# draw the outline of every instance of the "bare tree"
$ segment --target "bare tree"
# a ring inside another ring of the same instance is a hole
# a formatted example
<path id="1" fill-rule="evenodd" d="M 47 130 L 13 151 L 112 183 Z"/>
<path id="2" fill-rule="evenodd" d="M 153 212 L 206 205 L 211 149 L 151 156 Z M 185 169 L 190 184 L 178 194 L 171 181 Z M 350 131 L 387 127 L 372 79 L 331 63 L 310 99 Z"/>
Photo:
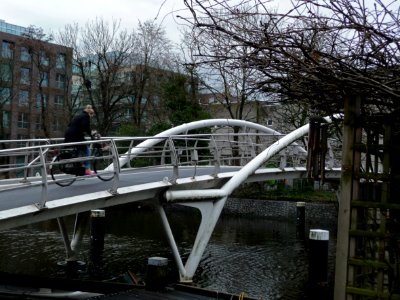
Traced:
<path id="1" fill-rule="evenodd" d="M 379 0 L 375 1 L 373 6 L 369 7 L 361 0 L 351 1 L 347 0 L 329 1 L 303 0 L 293 1 L 293 8 L 286 13 L 277 13 L 267 7 L 269 1 L 260 0 L 235 2 L 231 1 L 221 1 L 217 4 L 202 0 L 184 1 L 192 13 L 192 19 L 186 19 L 196 31 L 217 32 L 226 40 L 226 49 L 246 46 L 252 50 L 240 57 L 223 54 L 210 55 L 199 51 L 199 55 L 206 61 L 230 61 L 232 68 L 241 68 L 241 62 L 246 61 L 246 67 L 259 73 L 253 84 L 267 93 L 279 94 L 282 101 L 304 101 L 329 113 L 340 111 L 343 107 L 344 98 L 350 95 L 362 95 L 366 104 L 364 108 L 371 107 L 375 110 L 398 110 L 399 106 L 399 35 L 399 18 L 397 2 Z M 263 20 L 257 23 L 237 22 L 246 19 L 253 14 L 261 15 Z M 251 8 L 244 12 L 239 9 L 244 3 Z M 221 8 L 229 12 L 229 16 L 220 14 Z M 243 27 L 236 26 L 237 23 Z"/>
<path id="2" fill-rule="evenodd" d="M 154 110 L 156 110 L 162 95 L 160 94 L 161 85 L 174 69 L 175 56 L 172 50 L 172 45 L 170 40 L 166 37 L 166 33 L 163 27 L 153 21 L 139 22 L 138 28 L 134 33 L 134 52 L 132 57 L 135 67 L 131 82 L 134 88 L 131 100 L 131 105 L 133 112 L 133 123 L 138 129 L 143 131 L 143 117 L 145 113 L 147 114 Z"/>
<path id="3" fill-rule="evenodd" d="M 186 35 L 191 38 L 191 43 L 189 47 L 193 48 L 198 52 L 192 55 L 195 64 L 198 68 L 202 79 L 203 90 L 208 90 L 213 96 L 214 102 L 218 102 L 224 107 L 231 118 L 240 119 L 248 119 L 255 116 L 248 115 L 248 110 L 245 109 L 247 102 L 256 100 L 259 95 L 252 85 L 253 77 L 256 73 L 255 70 L 248 68 L 246 60 L 241 59 L 248 56 L 252 50 L 249 46 L 242 44 L 231 48 L 230 39 L 226 37 L 224 33 L 217 30 L 197 30 L 195 29 Z M 232 19 L 230 12 L 224 8 L 220 8 L 216 13 L 218 17 L 220 25 L 225 26 L 231 30 L 235 30 L 235 28 L 241 28 L 247 24 L 252 22 L 257 24 L 260 20 L 257 14 L 250 14 L 246 17 L 241 19 Z M 237 7 L 237 12 L 245 12 L 249 9 L 246 5 Z"/>
<path id="4" fill-rule="evenodd" d="M 144 119 L 159 101 L 160 95 L 160 79 L 168 72 L 170 56 L 172 46 L 166 37 L 164 29 L 159 25 L 150 21 L 139 23 L 138 30 L 130 32 L 120 27 L 120 22 L 115 20 L 110 24 L 100 18 L 88 23 L 82 29 L 77 25 L 69 25 L 59 34 L 58 39 L 62 44 L 68 45 L 74 48 L 74 61 L 77 72 L 74 79 L 76 83 L 76 90 L 70 102 L 71 109 L 89 103 L 94 107 L 97 128 L 101 133 L 105 134 L 122 122 L 131 122 L 137 129 L 141 130 Z"/>
<path id="5" fill-rule="evenodd" d="M 125 29 L 121 29 L 120 25 L 120 21 L 113 20 L 111 24 L 100 18 L 98 18 L 93 21 L 88 22 L 85 26 L 81 28 L 76 24 L 66 26 L 63 31 L 59 32 L 57 39 L 60 43 L 74 48 L 74 60 L 75 76 L 73 79 L 75 90 L 72 96 L 69 100 L 69 106 L 71 117 L 75 113 L 77 109 L 81 109 L 85 104 L 91 104 L 95 111 L 95 120 L 97 124 L 97 129 L 104 134 L 108 132 L 116 122 L 120 119 L 124 112 L 124 101 L 128 96 L 132 94 L 132 86 L 124 81 L 125 71 L 130 69 L 129 59 L 131 55 L 133 47 L 133 36 Z"/>
<path id="6" fill-rule="evenodd" d="M 78 111 L 80 109 L 80 105 L 79 100 L 84 86 L 80 77 L 75 76 L 72 74 L 71 78 L 66 78 L 66 91 L 74 91 L 71 93 L 65 93 L 64 95 L 65 101 L 64 105 L 65 111 L 64 117 L 67 119 L 63 122 L 67 124 Z M 74 69 L 77 63 L 76 61 L 77 55 L 79 36 L 79 27 L 77 23 L 73 24 L 67 24 L 64 29 L 60 31 L 55 35 L 55 39 L 60 45 L 64 45 L 73 49 L 73 61 L 72 64 Z M 76 88 L 76 90 L 72 89 Z"/>

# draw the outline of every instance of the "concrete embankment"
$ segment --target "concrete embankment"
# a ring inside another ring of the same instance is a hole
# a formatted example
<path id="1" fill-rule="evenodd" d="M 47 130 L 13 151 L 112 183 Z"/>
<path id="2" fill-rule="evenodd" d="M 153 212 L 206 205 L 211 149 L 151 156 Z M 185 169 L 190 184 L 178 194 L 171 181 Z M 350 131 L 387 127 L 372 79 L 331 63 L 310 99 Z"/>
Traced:
<path id="1" fill-rule="evenodd" d="M 270 219 L 283 220 L 296 222 L 297 210 L 295 201 L 285 201 L 249 199 L 229 198 L 225 205 L 222 213 L 225 214 L 255 217 L 264 217 Z M 322 225 L 329 228 L 335 229 L 337 224 L 337 204 L 332 202 L 324 203 L 326 202 L 305 202 L 305 213 L 307 225 L 312 227 Z"/>

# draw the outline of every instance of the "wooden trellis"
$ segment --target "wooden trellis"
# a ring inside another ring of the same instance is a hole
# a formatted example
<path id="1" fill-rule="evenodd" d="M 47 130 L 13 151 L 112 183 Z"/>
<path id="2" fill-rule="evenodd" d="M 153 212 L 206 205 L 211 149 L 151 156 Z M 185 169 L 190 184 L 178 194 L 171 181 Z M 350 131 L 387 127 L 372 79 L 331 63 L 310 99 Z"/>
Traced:
<path id="1" fill-rule="evenodd" d="M 371 115 L 367 117 L 360 115 L 361 100 L 352 102 L 348 101 L 345 112 L 341 193 L 339 210 L 335 284 L 335 299 L 339 300 L 348 299 L 356 300 L 361 299 L 400 299 L 400 196 L 399 192 L 400 184 L 400 118 L 392 113 Z"/>

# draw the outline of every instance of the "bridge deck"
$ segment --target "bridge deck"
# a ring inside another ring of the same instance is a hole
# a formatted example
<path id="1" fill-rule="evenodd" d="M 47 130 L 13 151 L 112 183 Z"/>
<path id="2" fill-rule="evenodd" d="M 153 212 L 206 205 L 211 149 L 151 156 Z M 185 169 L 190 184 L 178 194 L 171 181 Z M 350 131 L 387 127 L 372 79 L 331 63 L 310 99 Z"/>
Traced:
<path id="1" fill-rule="evenodd" d="M 11 189 L 3 188 L 0 192 L 0 230 L 6 229 L 82 212 L 133 202 L 159 198 L 167 189 L 197 189 L 218 188 L 228 180 L 238 171 L 240 167 L 222 167 L 217 177 L 211 175 L 214 169 L 210 167 L 198 167 L 195 174 L 193 167 L 180 168 L 180 177 L 176 182 L 172 183 L 164 179 L 173 177 L 173 168 L 141 169 L 133 169 L 128 172 L 121 173 L 118 185 L 117 194 L 110 193 L 112 181 L 104 182 L 95 177 L 81 178 L 68 187 L 61 187 L 54 184 L 49 184 L 46 195 L 47 199 L 46 208 L 41 210 L 34 204 L 41 202 L 42 196 L 42 186 L 40 181 L 25 185 L 15 186 Z M 245 181 L 259 181 L 271 179 L 299 178 L 304 177 L 306 173 L 304 168 L 286 168 L 285 170 L 277 169 L 259 169 Z M 340 170 L 333 170 L 327 174 L 333 177 L 338 177 Z"/>

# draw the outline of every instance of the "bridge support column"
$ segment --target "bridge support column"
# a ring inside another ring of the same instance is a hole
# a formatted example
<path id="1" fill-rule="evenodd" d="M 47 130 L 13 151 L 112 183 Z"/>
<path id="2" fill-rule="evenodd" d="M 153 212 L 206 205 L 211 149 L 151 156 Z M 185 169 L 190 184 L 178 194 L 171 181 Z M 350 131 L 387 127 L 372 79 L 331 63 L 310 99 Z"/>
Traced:
<path id="1" fill-rule="evenodd" d="M 179 253 L 178 247 L 177 246 L 170 226 L 164 209 L 162 205 L 158 204 L 157 207 L 166 235 L 173 253 L 173 255 L 179 271 L 181 281 L 191 281 L 191 277 L 190 280 L 186 280 L 186 271 Z"/>
<path id="2" fill-rule="evenodd" d="M 223 197 L 217 200 L 213 199 L 208 201 L 180 203 L 182 205 L 193 207 L 199 209 L 201 213 L 201 222 L 196 237 L 192 250 L 185 265 L 184 266 L 181 258 L 163 207 L 159 204 L 159 212 L 175 259 L 177 264 L 180 275 L 180 282 L 191 282 L 197 268 L 217 222 L 227 199 L 227 197 Z"/>
<path id="3" fill-rule="evenodd" d="M 77 254 L 80 246 L 88 219 L 89 213 L 77 213 L 76 216 L 73 237 L 71 241 L 70 241 L 66 224 L 64 218 L 57 218 L 58 223 L 61 234 L 63 238 L 64 244 L 66 251 L 66 260 L 58 263 L 62 270 L 66 272 L 67 276 L 75 276 L 77 271 L 83 268 L 86 264 L 83 262 L 78 260 Z"/>

